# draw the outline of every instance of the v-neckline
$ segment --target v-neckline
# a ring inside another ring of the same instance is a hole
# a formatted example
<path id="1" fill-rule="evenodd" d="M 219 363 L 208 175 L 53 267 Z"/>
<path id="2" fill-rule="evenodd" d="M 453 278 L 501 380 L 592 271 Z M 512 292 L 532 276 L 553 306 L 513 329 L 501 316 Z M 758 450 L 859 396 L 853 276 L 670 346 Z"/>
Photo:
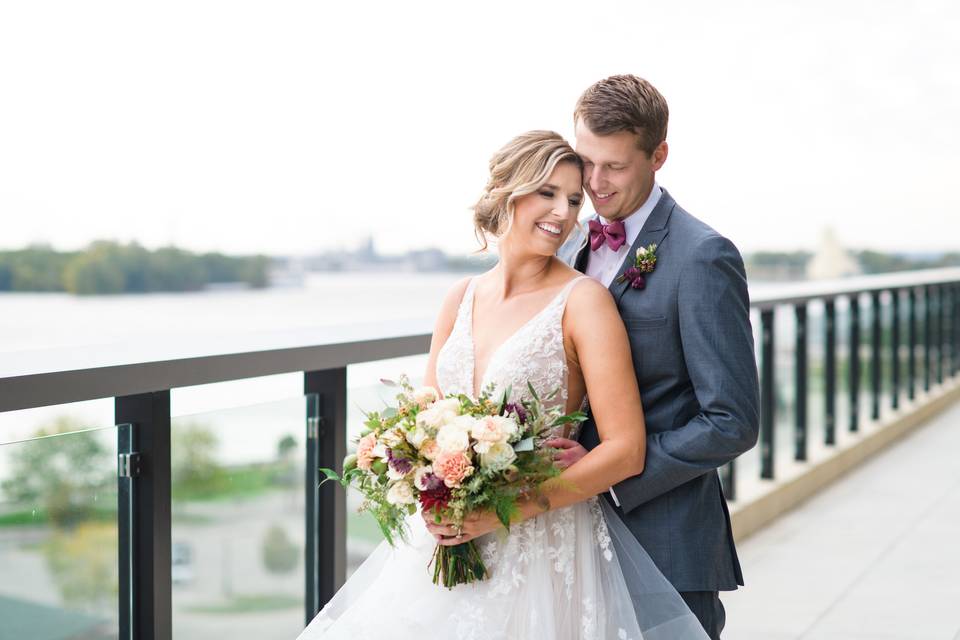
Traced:
<path id="1" fill-rule="evenodd" d="M 549 302 L 521 325 L 491 351 L 479 380 L 482 385 L 487 373 L 494 358 L 500 350 L 532 322 L 550 308 L 572 282 L 584 276 L 579 276 L 569 280 Z M 476 368 L 477 358 L 476 344 L 473 331 L 475 304 L 475 291 L 476 279 L 470 284 L 469 315 L 467 326 L 467 334 L 470 342 L 471 364 L 471 390 L 474 399 L 478 398 L 481 391 L 476 389 L 477 381 Z"/>

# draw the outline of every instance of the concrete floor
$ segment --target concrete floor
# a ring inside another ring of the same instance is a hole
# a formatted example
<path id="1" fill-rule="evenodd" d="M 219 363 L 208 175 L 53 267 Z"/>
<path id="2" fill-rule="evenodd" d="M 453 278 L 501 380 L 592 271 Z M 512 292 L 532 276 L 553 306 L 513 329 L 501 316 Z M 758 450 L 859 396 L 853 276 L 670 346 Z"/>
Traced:
<path id="1" fill-rule="evenodd" d="M 724 638 L 728 640 L 834 640 L 847 639 L 960 640 L 960 403 L 812 499 L 738 546 L 747 586 L 738 591 L 721 595 L 728 614 Z"/>

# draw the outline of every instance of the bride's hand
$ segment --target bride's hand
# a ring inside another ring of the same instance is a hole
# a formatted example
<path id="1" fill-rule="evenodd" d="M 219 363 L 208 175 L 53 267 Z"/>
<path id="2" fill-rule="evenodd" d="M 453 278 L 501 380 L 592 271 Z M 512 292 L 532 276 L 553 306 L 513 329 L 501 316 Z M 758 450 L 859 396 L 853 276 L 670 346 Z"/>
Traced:
<path id="1" fill-rule="evenodd" d="M 465 518 L 462 527 L 458 527 L 451 521 L 444 519 L 438 525 L 430 514 L 423 517 L 427 528 L 440 545 L 451 546 L 461 544 L 496 530 L 502 526 L 495 514 L 488 510 L 470 512 Z"/>
<path id="2" fill-rule="evenodd" d="M 563 469 L 573 465 L 587 454 L 587 450 L 582 445 L 576 441 L 564 438 L 552 438 L 543 443 L 547 446 L 558 450 L 553 457 L 556 466 Z"/>

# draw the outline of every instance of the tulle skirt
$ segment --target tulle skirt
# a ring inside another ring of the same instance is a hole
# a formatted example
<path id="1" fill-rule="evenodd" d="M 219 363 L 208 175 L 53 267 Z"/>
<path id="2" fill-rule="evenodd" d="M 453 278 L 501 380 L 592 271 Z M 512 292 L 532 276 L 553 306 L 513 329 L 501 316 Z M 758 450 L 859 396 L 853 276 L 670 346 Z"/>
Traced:
<path id="1" fill-rule="evenodd" d="M 495 532 L 476 540 L 490 574 L 487 580 L 447 589 L 433 584 L 428 566 L 436 544 L 418 515 L 410 518 L 411 540 L 394 548 L 384 543 L 375 550 L 304 631 L 297 640 L 337 639 L 352 640 L 519 640 L 551 638 L 561 640 L 703 640 L 709 638 L 691 612 L 610 506 L 597 498 L 565 508 L 552 511 L 512 527 L 510 533 Z"/>

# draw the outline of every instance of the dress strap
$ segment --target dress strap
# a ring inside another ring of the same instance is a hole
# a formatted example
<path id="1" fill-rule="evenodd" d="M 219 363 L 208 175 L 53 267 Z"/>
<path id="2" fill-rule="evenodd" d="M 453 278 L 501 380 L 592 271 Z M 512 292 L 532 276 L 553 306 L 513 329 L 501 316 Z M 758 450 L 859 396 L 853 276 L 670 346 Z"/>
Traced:
<path id="1" fill-rule="evenodd" d="M 584 275 L 576 277 L 567 283 L 561 291 L 558 297 L 561 301 L 561 305 L 565 305 L 568 298 L 572 290 L 576 284 L 586 279 L 590 279 L 590 276 Z"/>
<path id="2" fill-rule="evenodd" d="M 472 318 L 473 296 L 477 276 L 472 276 L 469 280 L 461 299 L 458 309 L 456 321 L 460 323 L 461 319 L 466 320 Z"/>

